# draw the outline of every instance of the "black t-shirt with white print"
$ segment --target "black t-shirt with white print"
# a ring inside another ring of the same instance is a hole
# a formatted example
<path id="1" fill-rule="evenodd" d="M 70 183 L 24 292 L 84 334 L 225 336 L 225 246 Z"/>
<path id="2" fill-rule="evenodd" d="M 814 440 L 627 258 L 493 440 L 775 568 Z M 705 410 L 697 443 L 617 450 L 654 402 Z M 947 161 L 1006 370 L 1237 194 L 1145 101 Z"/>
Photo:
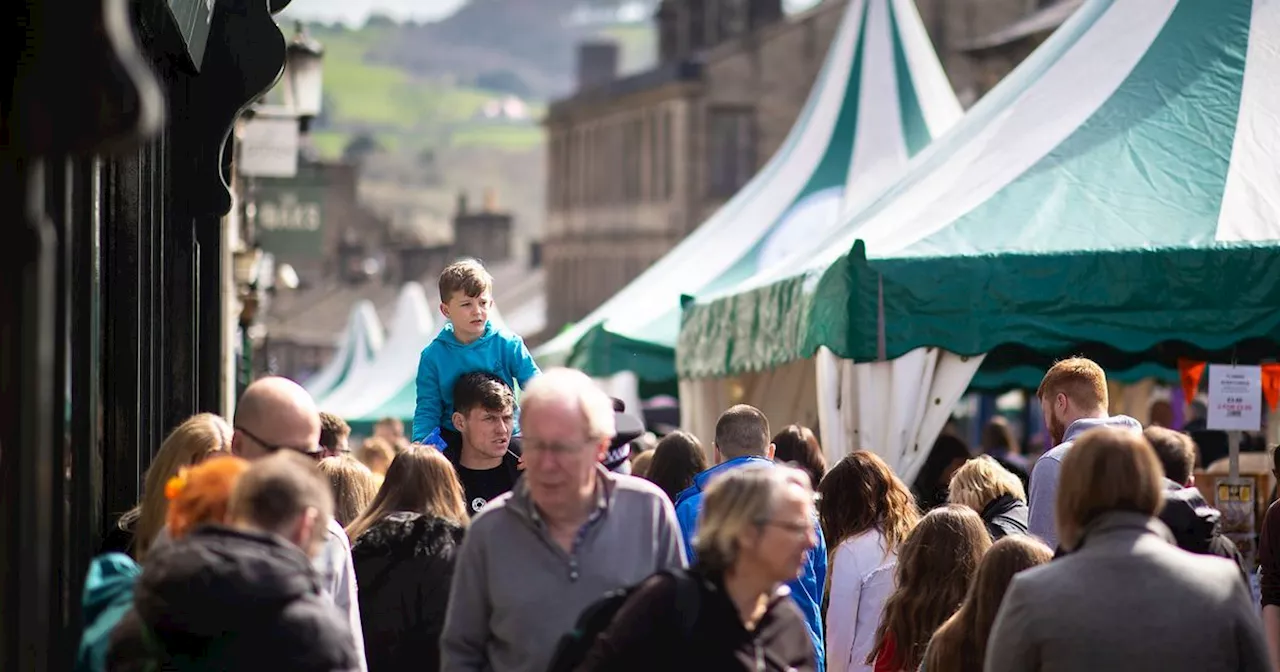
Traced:
<path id="1" fill-rule="evenodd" d="M 473 517 L 490 501 L 511 490 L 518 476 L 504 464 L 485 470 L 475 470 L 454 464 L 463 488 L 468 511 Z"/>

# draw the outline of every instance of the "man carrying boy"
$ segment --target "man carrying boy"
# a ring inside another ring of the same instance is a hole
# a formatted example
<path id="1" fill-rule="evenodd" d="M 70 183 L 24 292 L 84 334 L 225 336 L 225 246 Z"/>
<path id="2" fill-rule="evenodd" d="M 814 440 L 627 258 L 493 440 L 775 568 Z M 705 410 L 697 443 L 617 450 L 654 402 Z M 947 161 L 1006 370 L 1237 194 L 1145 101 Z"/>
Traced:
<path id="1" fill-rule="evenodd" d="M 436 430 L 450 449 L 461 450 L 461 437 L 452 421 L 454 409 L 453 386 L 462 373 L 485 370 L 494 374 L 513 390 L 518 382 L 522 389 L 540 372 L 522 339 L 509 331 L 495 328 L 489 321 L 488 312 L 492 305 L 492 278 L 478 261 L 467 259 L 450 264 L 439 277 L 440 311 L 449 321 L 439 335 L 422 351 L 416 381 L 417 395 L 412 434 L 413 443 L 423 443 Z"/>
<path id="2" fill-rule="evenodd" d="M 453 389 L 454 409 L 452 421 L 462 437 L 460 449 L 445 448 L 444 454 L 454 466 L 462 485 L 469 513 L 474 516 L 490 501 L 512 489 L 522 467 L 517 456 L 509 449 L 515 412 L 515 399 L 512 390 L 496 375 L 483 371 L 466 373 L 460 376 Z"/>

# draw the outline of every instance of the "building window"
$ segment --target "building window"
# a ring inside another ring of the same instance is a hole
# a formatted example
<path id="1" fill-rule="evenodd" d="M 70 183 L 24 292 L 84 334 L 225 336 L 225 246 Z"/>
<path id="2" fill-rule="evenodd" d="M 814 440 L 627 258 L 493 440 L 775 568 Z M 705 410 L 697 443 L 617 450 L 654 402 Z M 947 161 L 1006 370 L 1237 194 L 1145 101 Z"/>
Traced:
<path id="1" fill-rule="evenodd" d="M 736 108 L 712 108 L 708 115 L 709 163 L 708 167 L 709 189 L 711 197 L 729 197 L 745 184 L 755 172 L 755 134 L 753 114 L 750 109 Z"/>
<path id="2" fill-rule="evenodd" d="M 707 45 L 707 39 L 706 20 L 707 8 L 705 0 L 688 0 L 686 8 L 688 20 L 687 25 L 689 50 L 695 53 Z"/>
<path id="3" fill-rule="evenodd" d="M 717 42 L 734 37 L 746 32 L 747 26 L 745 9 L 741 0 L 720 0 L 717 9 Z"/>
<path id="4" fill-rule="evenodd" d="M 625 123 L 624 150 L 625 202 L 630 204 L 640 202 L 643 197 L 643 176 L 644 126 L 643 119 L 638 118 Z"/>
<path id="5" fill-rule="evenodd" d="M 668 201 L 672 198 L 674 186 L 674 163 L 673 158 L 675 150 L 672 141 L 672 127 L 673 119 L 671 111 L 665 111 L 662 116 L 662 122 L 660 148 L 662 159 L 661 165 L 662 181 L 662 198 Z"/>
<path id="6" fill-rule="evenodd" d="M 645 197 L 647 201 L 655 201 L 659 199 L 659 187 L 661 178 L 659 168 L 659 130 L 658 113 L 651 109 L 648 113 L 646 123 L 646 146 L 648 174 L 646 182 Z"/>

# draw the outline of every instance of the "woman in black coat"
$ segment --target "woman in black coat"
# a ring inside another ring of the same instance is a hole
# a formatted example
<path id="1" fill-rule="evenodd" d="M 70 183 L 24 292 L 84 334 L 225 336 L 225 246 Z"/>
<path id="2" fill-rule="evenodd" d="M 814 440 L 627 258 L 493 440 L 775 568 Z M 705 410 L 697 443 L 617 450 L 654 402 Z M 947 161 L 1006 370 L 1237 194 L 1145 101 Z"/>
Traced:
<path id="1" fill-rule="evenodd" d="M 645 580 L 627 599 L 606 629 L 598 636 L 574 672 L 703 672 L 813 672 L 816 668 L 815 653 L 802 616 L 784 583 L 800 575 L 808 553 L 815 547 L 813 493 L 806 473 L 786 466 L 764 467 L 746 466 L 728 471 L 712 482 L 706 492 L 697 540 L 698 563 L 690 572 L 663 572 Z"/>
<path id="2" fill-rule="evenodd" d="M 414 671 L 436 671 L 440 664 L 439 640 L 443 629 L 455 559 L 468 519 L 460 484 L 451 465 L 437 449 L 416 446 L 397 456 L 388 470 L 384 483 L 368 510 L 349 527 L 369 672 Z"/>

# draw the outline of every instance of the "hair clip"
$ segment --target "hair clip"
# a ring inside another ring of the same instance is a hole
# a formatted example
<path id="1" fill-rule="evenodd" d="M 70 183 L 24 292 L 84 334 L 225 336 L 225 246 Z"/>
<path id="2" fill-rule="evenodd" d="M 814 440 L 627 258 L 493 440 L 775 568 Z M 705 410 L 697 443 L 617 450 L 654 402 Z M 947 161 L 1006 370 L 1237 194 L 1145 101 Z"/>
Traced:
<path id="1" fill-rule="evenodd" d="M 185 487 L 188 479 L 188 468 L 182 466 L 177 475 L 172 477 L 166 482 L 165 489 L 165 495 L 166 499 L 171 501 L 177 498 Z"/>

